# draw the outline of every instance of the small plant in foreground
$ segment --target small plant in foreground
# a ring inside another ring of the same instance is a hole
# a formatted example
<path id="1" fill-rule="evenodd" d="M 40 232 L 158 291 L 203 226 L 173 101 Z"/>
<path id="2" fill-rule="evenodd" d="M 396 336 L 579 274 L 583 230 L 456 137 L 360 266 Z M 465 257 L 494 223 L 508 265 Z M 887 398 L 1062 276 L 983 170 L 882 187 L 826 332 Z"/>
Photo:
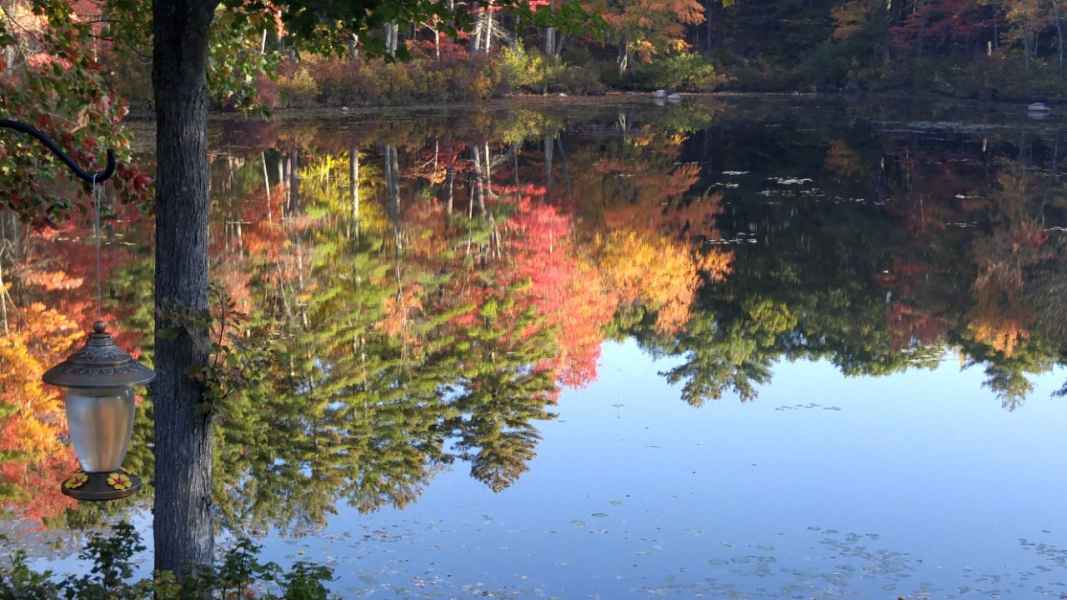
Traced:
<path id="1" fill-rule="evenodd" d="M 332 597 L 325 585 L 334 578 L 332 570 L 328 567 L 300 561 L 286 572 L 273 562 L 261 563 L 258 558 L 260 547 L 246 539 L 239 539 L 232 549 L 226 552 L 217 566 L 201 568 L 179 582 L 172 573 L 156 573 L 155 578 L 132 581 L 134 572 L 133 557 L 145 549 L 140 536 L 129 523 L 122 522 L 113 529 L 110 535 L 93 533 L 78 557 L 93 564 L 88 574 L 57 579 L 51 571 L 37 572 L 30 567 L 24 550 L 15 552 L 9 564 L 0 566 L 0 600 L 178 600 L 186 598 L 208 598 L 221 600 L 257 598 L 265 600 L 326 600 Z M 281 591 L 278 596 L 270 590 Z"/>

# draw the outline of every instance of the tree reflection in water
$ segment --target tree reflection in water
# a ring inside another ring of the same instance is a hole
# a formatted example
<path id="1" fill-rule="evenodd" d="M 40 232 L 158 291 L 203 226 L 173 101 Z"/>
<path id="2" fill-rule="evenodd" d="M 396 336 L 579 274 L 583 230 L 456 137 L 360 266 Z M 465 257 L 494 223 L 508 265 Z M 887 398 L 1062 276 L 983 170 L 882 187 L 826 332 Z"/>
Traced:
<path id="1" fill-rule="evenodd" d="M 215 131 L 213 244 L 220 347 L 218 372 L 230 377 L 217 404 L 216 500 L 226 526 L 239 531 L 302 530 L 323 524 L 341 500 L 365 511 L 411 504 L 441 468 L 460 461 L 491 490 L 502 492 L 521 477 L 538 450 L 538 421 L 550 419 L 562 386 L 579 387 L 594 380 L 602 341 L 634 337 L 652 354 L 680 356 L 680 364 L 664 374 L 693 406 L 725 396 L 754 399 L 781 359 L 829 360 L 845 374 L 874 376 L 937 365 L 949 351 L 986 372 L 986 383 L 1010 410 L 1019 407 L 1030 391 L 1029 377 L 1064 362 L 1064 204 L 1056 138 L 955 138 L 942 142 L 860 127 L 769 125 L 713 107 L 673 107 L 655 115 L 638 108 L 570 115 L 531 111 L 364 125 L 312 122 L 259 125 L 224 123 Z M 2 270 L 6 291 L 0 347 L 0 497 L 11 518 L 78 529 L 138 503 L 76 507 L 56 492 L 74 462 L 61 440 L 63 419 L 57 395 L 39 384 L 39 372 L 75 346 L 89 322 L 90 233 L 78 220 L 48 231 L 31 231 L 4 216 Z M 123 345 L 151 358 L 151 257 L 148 220 L 129 207 L 113 206 L 105 273 L 107 310 Z M 152 472 L 150 399 L 146 399 L 127 466 L 145 477 Z"/>

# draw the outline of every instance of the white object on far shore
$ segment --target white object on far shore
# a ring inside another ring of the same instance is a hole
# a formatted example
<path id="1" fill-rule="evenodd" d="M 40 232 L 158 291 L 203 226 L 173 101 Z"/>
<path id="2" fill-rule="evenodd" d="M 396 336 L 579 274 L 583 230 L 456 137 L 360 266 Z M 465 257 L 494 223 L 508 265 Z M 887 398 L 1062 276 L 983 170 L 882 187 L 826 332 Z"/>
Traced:
<path id="1" fill-rule="evenodd" d="M 678 103 L 676 102 L 680 102 L 683 98 L 681 94 L 677 93 L 671 93 L 667 98 L 668 101 Z"/>
<path id="2" fill-rule="evenodd" d="M 1051 112 L 1051 108 L 1044 103 L 1040 102 L 1036 102 L 1031 104 L 1027 108 L 1027 112 L 1038 113 L 1044 113 Z"/>
<path id="3" fill-rule="evenodd" d="M 663 98 L 667 97 L 667 91 L 663 89 L 658 89 L 652 94 L 657 98 Z"/>

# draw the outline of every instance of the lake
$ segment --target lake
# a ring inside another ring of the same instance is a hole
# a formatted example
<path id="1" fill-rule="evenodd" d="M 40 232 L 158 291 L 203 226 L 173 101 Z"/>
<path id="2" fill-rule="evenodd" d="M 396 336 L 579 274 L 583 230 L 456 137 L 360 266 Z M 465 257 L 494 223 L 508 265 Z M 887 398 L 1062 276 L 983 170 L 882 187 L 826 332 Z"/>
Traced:
<path id="1" fill-rule="evenodd" d="M 1067 259 L 1067 186 L 1063 181 L 1064 124 L 997 109 L 796 98 L 737 97 L 656 106 L 651 99 L 568 105 L 567 101 L 333 118 L 288 117 L 265 124 L 228 118 L 212 122 L 213 286 L 219 369 L 215 474 L 220 547 L 249 535 L 279 564 L 312 559 L 334 568 L 336 593 L 352 598 L 1067 598 L 1067 397 Z M 105 505 L 77 504 L 59 494 L 59 484 L 76 468 L 57 395 L 33 382 L 80 344 L 81 334 L 102 311 L 121 345 L 152 363 L 151 218 L 104 195 L 102 307 L 96 308 L 94 236 L 89 214 L 41 232 L 2 217 L 5 334 L 0 349 L 0 531 L 6 551 L 25 550 L 35 566 L 67 574 L 85 568 L 76 555 L 87 534 L 126 519 L 151 539 L 151 398 L 144 398 L 126 467 L 144 477 L 147 488 L 134 498 Z"/>

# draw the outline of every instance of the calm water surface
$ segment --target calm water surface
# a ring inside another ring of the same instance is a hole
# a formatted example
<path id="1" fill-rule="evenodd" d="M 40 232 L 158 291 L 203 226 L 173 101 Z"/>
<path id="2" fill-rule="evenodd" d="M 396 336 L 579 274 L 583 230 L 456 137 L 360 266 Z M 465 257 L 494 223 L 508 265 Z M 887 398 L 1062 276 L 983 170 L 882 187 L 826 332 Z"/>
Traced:
<path id="1" fill-rule="evenodd" d="M 1064 331 L 1067 201 L 1060 165 L 1067 150 L 1059 126 L 986 114 L 949 128 L 940 110 L 737 102 L 413 115 L 368 122 L 294 120 L 265 125 L 221 121 L 212 130 L 216 312 L 226 317 L 227 397 L 217 408 L 219 540 L 254 535 L 272 561 L 316 560 L 333 566 L 339 595 L 375 598 L 1056 598 L 1067 597 L 1067 465 Z M 74 466 L 52 399 L 23 385 L 77 342 L 76 332 L 92 319 L 92 231 L 78 222 L 35 234 L 5 220 L 4 275 L 12 282 L 0 401 L 33 407 L 7 420 L 3 449 L 15 451 L 0 470 L 5 546 L 27 550 L 37 565 L 68 573 L 83 568 L 75 556 L 86 532 L 128 518 L 150 537 L 150 494 L 107 507 L 69 504 L 56 490 Z M 105 307 L 123 344 L 151 359 L 151 244 L 149 223 L 130 207 L 115 206 L 106 236 Z M 151 479 L 149 397 L 126 466 Z"/>

